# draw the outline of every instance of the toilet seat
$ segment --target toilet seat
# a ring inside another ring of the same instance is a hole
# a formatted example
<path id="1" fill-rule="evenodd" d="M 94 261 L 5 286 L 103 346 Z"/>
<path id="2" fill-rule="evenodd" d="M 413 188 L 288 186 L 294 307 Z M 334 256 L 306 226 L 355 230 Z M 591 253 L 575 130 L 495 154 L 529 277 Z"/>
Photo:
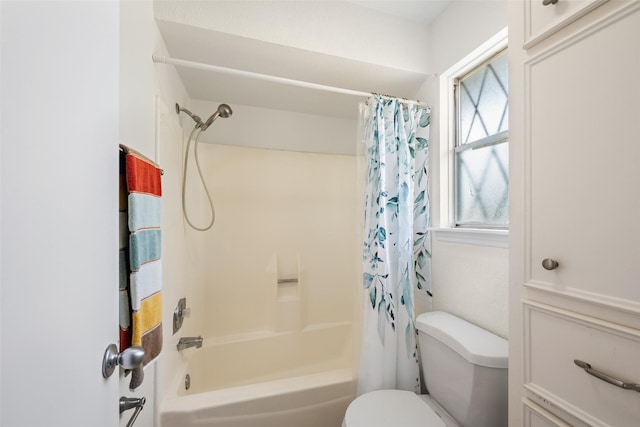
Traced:
<path id="1" fill-rule="evenodd" d="M 413 392 L 398 390 L 380 390 L 364 394 L 355 399 L 349 406 L 346 411 L 342 427 L 391 427 L 395 426 L 410 427 L 447 427 L 447 425 L 425 401 Z"/>

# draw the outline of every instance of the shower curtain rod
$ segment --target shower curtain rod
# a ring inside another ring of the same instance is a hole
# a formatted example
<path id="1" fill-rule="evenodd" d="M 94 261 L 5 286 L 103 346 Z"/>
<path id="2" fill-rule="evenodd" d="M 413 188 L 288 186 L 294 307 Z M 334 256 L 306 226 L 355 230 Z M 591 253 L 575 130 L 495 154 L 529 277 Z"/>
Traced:
<path id="1" fill-rule="evenodd" d="M 378 96 L 389 99 L 399 99 L 407 103 L 412 103 L 420 106 L 429 107 L 427 104 L 414 100 L 409 100 L 405 98 L 397 98 L 392 96 L 337 87 L 330 86 L 264 74 L 230 68 L 169 57 L 163 55 L 153 54 L 152 59 L 154 63 L 163 63 L 188 68 L 206 71 L 211 71 L 247 77 L 267 81 L 329 92 L 363 97 Z"/>

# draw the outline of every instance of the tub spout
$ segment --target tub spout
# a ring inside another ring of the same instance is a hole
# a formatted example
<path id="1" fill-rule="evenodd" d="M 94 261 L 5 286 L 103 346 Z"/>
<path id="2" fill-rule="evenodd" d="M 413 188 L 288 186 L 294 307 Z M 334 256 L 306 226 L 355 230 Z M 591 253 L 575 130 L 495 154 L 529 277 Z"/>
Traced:
<path id="1" fill-rule="evenodd" d="M 180 338 L 178 343 L 177 346 L 177 350 L 179 351 L 192 347 L 201 348 L 203 343 L 203 339 L 201 335 L 197 337 L 186 337 Z"/>

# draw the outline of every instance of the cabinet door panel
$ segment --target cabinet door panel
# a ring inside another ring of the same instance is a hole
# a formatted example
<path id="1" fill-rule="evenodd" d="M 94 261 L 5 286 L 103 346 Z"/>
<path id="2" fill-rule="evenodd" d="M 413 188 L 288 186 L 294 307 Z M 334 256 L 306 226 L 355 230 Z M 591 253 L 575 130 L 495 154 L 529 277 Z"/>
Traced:
<path id="1" fill-rule="evenodd" d="M 543 4 L 543 0 L 527 0 L 525 9 L 526 19 L 526 30 L 525 46 L 530 47 L 599 6 L 608 0 L 560 0 L 553 4 Z"/>
<path id="2" fill-rule="evenodd" d="M 530 282 L 547 286 L 555 291 L 599 301 L 605 304 L 618 305 L 640 312 L 640 171 L 640 54 L 637 48 L 640 13 L 636 7 L 635 13 L 603 23 L 590 31 L 589 37 L 578 37 L 536 57 L 525 65 L 528 106 L 528 161 L 529 213 L 527 223 L 529 244 L 528 271 Z M 540 263 L 546 258 L 554 258 L 560 263 L 558 269 L 546 271 Z"/>
<path id="3" fill-rule="evenodd" d="M 551 307 L 533 303 L 525 303 L 525 387 L 534 394 L 553 403 L 552 411 L 561 417 L 568 413 L 588 425 L 595 426 L 637 427 L 640 419 L 640 395 L 637 391 L 619 388 L 591 375 L 575 364 L 574 359 L 589 363 L 593 369 L 630 384 L 640 383 L 640 368 L 637 363 L 640 352 L 640 331 Z"/>
<path id="4" fill-rule="evenodd" d="M 523 427 L 572 427 L 571 425 L 566 423 L 560 419 L 529 400 L 524 400 L 523 405 Z"/>

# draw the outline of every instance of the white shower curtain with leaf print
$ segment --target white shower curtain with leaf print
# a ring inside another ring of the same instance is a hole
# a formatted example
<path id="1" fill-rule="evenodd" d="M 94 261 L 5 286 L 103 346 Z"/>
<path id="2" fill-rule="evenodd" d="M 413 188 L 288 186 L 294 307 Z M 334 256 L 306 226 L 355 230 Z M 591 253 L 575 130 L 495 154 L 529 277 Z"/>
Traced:
<path id="1" fill-rule="evenodd" d="M 361 109 L 361 123 L 364 133 L 366 173 L 363 263 L 364 309 L 363 337 L 358 387 L 358 395 L 377 389 L 400 389 L 420 392 L 419 365 L 415 324 L 415 293 L 424 298 L 429 310 L 431 301 L 431 265 L 429 203 L 428 183 L 429 179 L 429 139 L 430 109 L 403 100 L 372 96 Z"/>

